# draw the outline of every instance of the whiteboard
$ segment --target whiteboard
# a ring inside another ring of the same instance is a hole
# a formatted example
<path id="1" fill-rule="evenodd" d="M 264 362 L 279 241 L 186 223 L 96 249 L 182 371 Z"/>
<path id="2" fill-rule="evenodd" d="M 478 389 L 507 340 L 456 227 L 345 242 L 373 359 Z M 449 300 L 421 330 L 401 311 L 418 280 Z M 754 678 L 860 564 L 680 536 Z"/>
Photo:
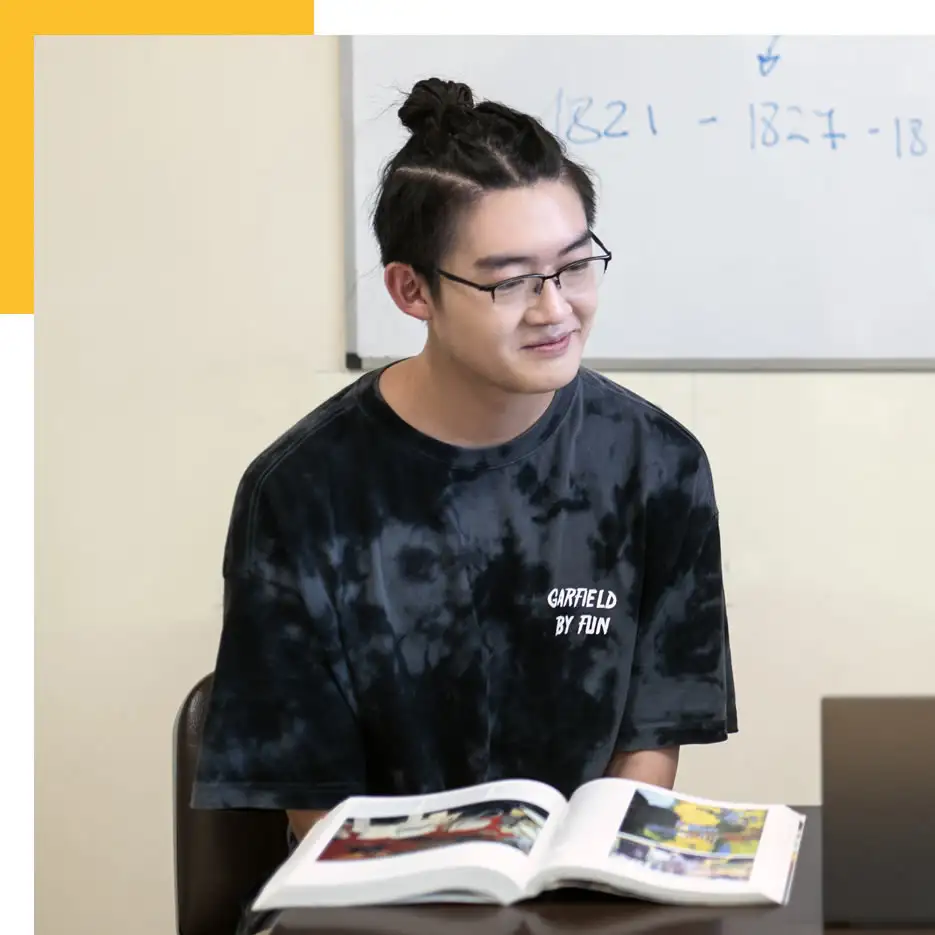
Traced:
<path id="1" fill-rule="evenodd" d="M 600 178 L 596 233 L 615 256 L 601 287 L 600 305 L 586 350 L 586 363 L 601 369 L 927 369 L 935 367 L 935 38 L 687 37 L 346 37 L 341 52 L 347 203 L 348 366 L 370 367 L 417 353 L 424 346 L 424 326 L 401 313 L 386 294 L 370 219 L 382 165 L 408 138 L 395 113 L 409 88 L 422 77 L 434 76 L 467 82 L 476 94 L 536 115 Z"/>

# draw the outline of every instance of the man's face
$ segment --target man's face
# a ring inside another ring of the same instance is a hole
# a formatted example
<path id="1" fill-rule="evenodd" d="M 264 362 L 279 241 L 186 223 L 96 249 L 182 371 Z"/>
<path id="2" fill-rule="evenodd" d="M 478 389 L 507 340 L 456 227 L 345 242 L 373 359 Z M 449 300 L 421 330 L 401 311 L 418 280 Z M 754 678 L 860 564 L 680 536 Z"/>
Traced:
<path id="1" fill-rule="evenodd" d="M 551 280 L 535 296 L 535 281 L 515 283 L 492 294 L 441 277 L 438 301 L 433 303 L 431 319 L 432 338 L 441 349 L 467 371 L 510 393 L 541 393 L 558 389 L 572 380 L 579 367 L 583 350 L 597 306 L 597 285 L 604 263 L 577 266 L 574 273 L 564 277 L 561 289 Z M 443 271 L 478 284 L 492 284 L 531 273 L 549 274 L 601 252 L 590 237 L 581 199 L 571 184 L 548 182 L 522 188 L 487 193 L 460 221 L 453 249 L 439 263 Z"/>

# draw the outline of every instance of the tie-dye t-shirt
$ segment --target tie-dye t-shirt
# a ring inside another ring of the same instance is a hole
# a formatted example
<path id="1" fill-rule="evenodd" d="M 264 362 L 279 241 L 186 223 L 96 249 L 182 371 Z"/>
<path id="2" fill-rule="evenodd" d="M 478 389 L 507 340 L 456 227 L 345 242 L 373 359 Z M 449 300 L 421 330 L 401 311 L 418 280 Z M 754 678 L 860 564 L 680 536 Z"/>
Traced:
<path id="1" fill-rule="evenodd" d="M 481 449 L 456 448 L 421 434 L 397 416 L 379 394 L 377 370 L 365 375 L 299 422 L 250 464 L 236 494 L 224 558 L 224 620 L 192 803 L 197 807 L 325 809 L 354 794 L 421 794 L 509 777 L 547 781 L 564 794 L 604 773 L 614 753 L 722 741 L 737 728 L 716 503 L 709 463 L 700 442 L 672 417 L 601 375 L 583 368 L 532 428 L 507 444 Z"/>

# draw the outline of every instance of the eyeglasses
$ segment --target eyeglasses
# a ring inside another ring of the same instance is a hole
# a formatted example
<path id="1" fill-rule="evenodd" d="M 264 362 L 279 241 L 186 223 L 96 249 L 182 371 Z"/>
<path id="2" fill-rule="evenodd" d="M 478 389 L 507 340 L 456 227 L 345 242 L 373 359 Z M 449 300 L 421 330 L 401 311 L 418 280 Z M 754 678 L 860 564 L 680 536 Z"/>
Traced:
<path id="1" fill-rule="evenodd" d="M 528 274 L 489 284 L 479 284 L 439 269 L 435 271 L 445 279 L 491 294 L 492 301 L 499 307 L 528 308 L 535 304 L 547 281 L 551 280 L 564 295 L 570 298 L 587 298 L 597 291 L 613 256 L 593 232 L 588 233 L 603 253 L 572 261 L 551 274 Z"/>

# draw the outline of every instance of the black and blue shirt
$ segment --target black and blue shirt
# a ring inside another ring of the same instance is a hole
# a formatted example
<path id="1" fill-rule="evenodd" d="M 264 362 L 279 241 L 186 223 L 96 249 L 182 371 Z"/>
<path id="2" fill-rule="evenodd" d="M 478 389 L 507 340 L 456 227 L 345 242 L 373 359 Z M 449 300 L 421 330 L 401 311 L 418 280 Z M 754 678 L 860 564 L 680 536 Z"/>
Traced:
<path id="1" fill-rule="evenodd" d="M 708 459 L 699 441 L 670 416 L 607 378 L 583 368 L 532 428 L 509 443 L 482 449 L 457 448 L 423 435 L 398 417 L 379 394 L 379 370 L 366 374 L 304 418 L 261 454 L 246 470 L 236 495 L 224 559 L 224 620 L 193 799 L 195 807 L 328 809 L 351 794 L 422 794 L 504 778 L 540 779 L 568 796 L 581 784 L 602 775 L 616 752 L 723 741 L 737 726 L 716 501 Z"/>

